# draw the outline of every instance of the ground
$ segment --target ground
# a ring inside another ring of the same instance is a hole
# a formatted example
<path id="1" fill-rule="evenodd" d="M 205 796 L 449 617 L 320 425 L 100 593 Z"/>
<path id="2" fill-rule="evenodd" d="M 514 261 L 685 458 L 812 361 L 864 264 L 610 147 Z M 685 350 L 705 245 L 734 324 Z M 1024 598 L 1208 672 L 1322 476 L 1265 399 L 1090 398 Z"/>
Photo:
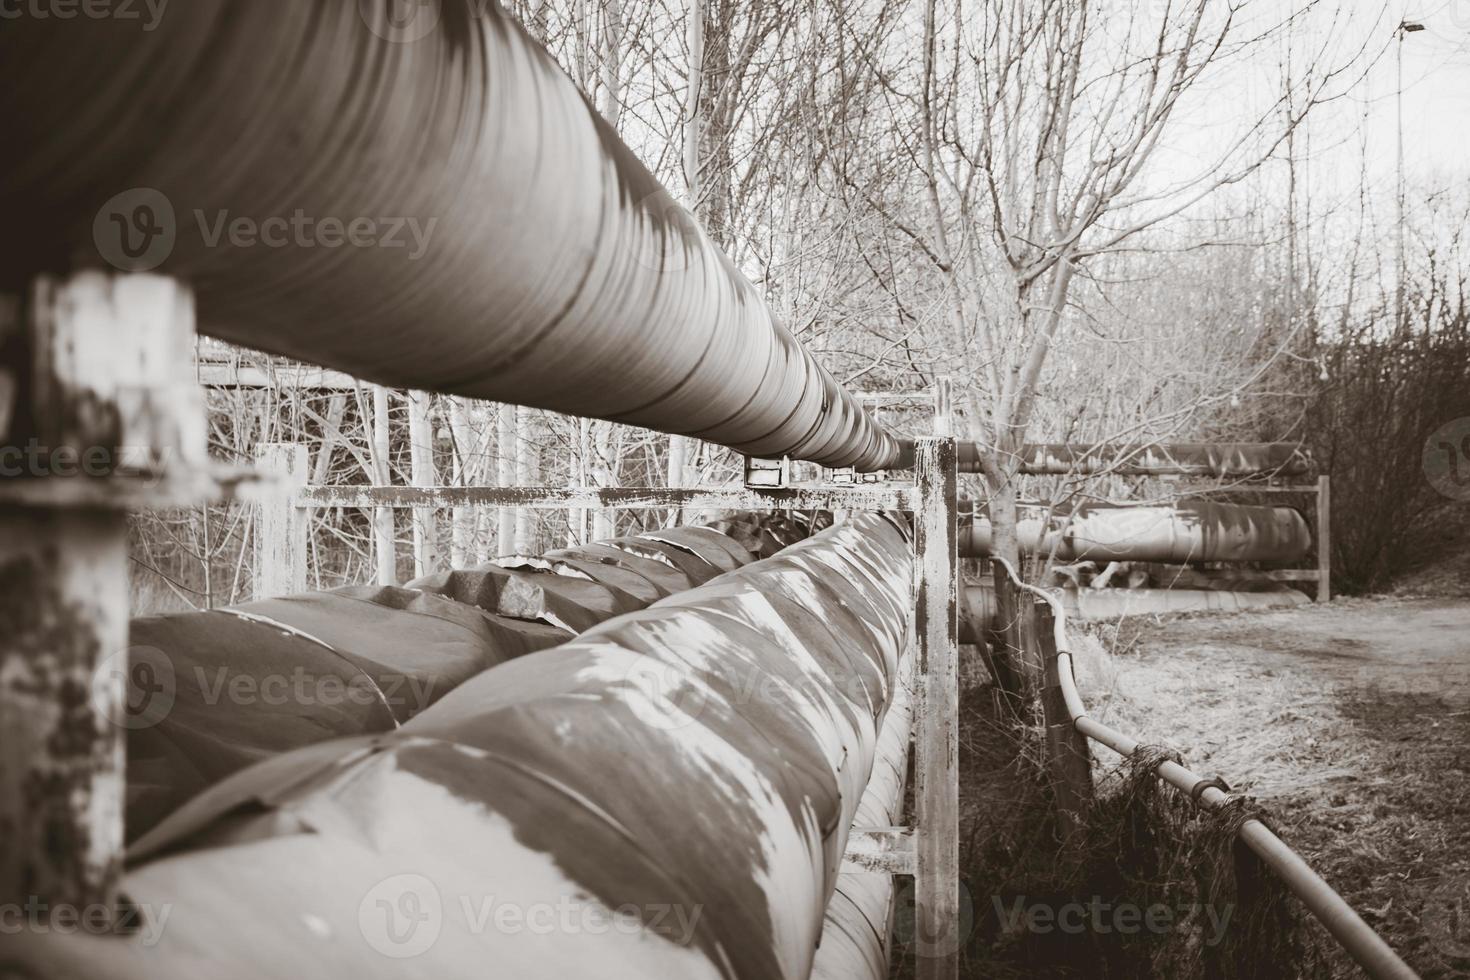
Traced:
<path id="1" fill-rule="evenodd" d="M 1217 773 L 1271 807 L 1282 835 L 1426 978 L 1470 976 L 1470 783 L 1470 598 L 1396 596 L 1346 599 L 1281 611 L 1137 620 L 1096 631 L 1101 643 L 1079 659 L 1079 679 L 1092 714 L 1137 737 L 1178 748 L 1196 772 Z M 1330 973 L 1356 975 L 1345 962 L 1333 962 Z"/>

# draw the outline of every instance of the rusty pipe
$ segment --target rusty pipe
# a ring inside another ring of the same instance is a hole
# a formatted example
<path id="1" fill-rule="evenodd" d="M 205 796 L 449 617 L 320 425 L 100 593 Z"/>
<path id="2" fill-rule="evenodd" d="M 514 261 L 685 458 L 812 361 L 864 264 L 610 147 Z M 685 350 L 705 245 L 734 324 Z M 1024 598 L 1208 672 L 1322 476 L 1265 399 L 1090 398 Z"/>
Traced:
<path id="1" fill-rule="evenodd" d="M 893 462 L 898 446 L 775 317 L 762 295 L 622 143 L 547 52 L 492 1 L 454 0 L 405 6 L 392 0 L 301 0 L 289 4 L 199 0 L 169 6 L 146 30 L 123 18 L 16 18 L 0 32 L 0 127 L 12 149 L 1 164 L 0 290 L 18 289 L 34 274 L 77 265 L 107 265 L 183 278 L 197 291 L 201 332 L 391 385 L 509 402 L 698 437 L 756 456 L 782 456 L 873 471 Z"/>

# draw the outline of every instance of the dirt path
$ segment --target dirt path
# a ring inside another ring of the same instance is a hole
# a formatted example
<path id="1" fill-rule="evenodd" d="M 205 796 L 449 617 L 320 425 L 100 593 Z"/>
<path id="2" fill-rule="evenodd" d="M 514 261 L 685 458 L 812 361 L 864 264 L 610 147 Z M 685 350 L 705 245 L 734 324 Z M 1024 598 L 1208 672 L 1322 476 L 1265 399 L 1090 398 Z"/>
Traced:
<path id="1" fill-rule="evenodd" d="M 1269 805 L 1279 816 L 1278 829 L 1425 978 L 1470 976 L 1470 711 L 1470 599 L 1340 599 L 1328 605 L 1258 613 L 1192 616 L 1160 622 L 1131 622 L 1099 634 L 1111 653 L 1082 657 L 1078 675 L 1093 713 L 1146 740 L 1178 747 L 1197 771 L 1215 772 Z M 1348 964 L 1338 963 L 1336 975 L 1356 975 Z"/>

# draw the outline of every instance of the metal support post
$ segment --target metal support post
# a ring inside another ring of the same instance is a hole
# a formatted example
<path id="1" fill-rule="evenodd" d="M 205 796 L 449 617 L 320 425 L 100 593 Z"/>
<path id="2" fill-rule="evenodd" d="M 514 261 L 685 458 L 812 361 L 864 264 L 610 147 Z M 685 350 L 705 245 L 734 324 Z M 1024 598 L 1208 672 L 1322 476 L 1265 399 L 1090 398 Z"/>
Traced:
<path id="1" fill-rule="evenodd" d="M 916 929 L 919 980 L 957 980 L 961 945 L 958 807 L 958 656 L 957 449 L 953 438 L 925 438 L 917 441 L 915 523 L 916 627 L 919 681 L 922 698 L 917 711 L 914 776 L 917 824 Z"/>

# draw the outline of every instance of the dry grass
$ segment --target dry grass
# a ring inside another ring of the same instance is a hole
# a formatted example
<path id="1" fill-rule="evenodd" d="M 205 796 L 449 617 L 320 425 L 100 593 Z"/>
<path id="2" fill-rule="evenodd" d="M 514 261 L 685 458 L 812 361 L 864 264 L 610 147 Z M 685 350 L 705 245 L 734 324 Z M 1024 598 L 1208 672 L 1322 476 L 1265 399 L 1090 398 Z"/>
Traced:
<path id="1" fill-rule="evenodd" d="M 1196 771 L 1219 774 L 1266 806 L 1270 823 L 1426 978 L 1470 976 L 1470 920 L 1459 918 L 1470 882 L 1470 800 L 1464 778 L 1470 759 L 1470 602 L 1387 598 L 1265 613 L 1180 617 L 1160 622 L 1133 621 L 1097 631 L 1092 641 L 1075 642 L 1079 680 L 1094 715 L 1139 738 L 1179 751 Z M 986 688 L 970 683 L 962 701 L 962 864 L 969 917 L 964 966 L 968 977 L 1347 977 L 1361 974 L 1312 919 L 1294 933 L 1300 905 L 1260 894 L 1275 881 L 1236 880 L 1235 852 L 1214 823 L 1103 748 L 1096 753 L 1101 798 L 1085 841 L 1062 847 L 1041 771 L 1038 733 L 1009 724 L 996 712 Z M 1023 907 L 1101 900 L 1180 908 L 1195 904 L 1261 913 L 1253 922 L 1237 915 L 1215 948 L 1198 929 L 1171 928 L 1143 936 L 1007 928 L 1007 910 L 1023 895 Z M 912 976 L 911 951 L 901 941 L 894 976 Z"/>
<path id="2" fill-rule="evenodd" d="M 1470 883 L 1470 797 L 1464 777 L 1470 762 L 1470 603 L 1441 600 L 1381 598 L 1340 600 L 1328 606 L 1261 614 L 1185 617 L 1165 622 L 1135 622 L 1102 632 L 1111 653 L 1095 655 L 1106 666 L 1087 683 L 1093 713 L 1126 731 L 1180 748 L 1197 771 L 1217 772 L 1270 807 L 1281 834 L 1426 978 L 1470 976 L 1470 922 L 1460 918 Z M 1358 971 L 1314 923 L 1326 959 L 1315 976 L 1356 976 Z"/>

